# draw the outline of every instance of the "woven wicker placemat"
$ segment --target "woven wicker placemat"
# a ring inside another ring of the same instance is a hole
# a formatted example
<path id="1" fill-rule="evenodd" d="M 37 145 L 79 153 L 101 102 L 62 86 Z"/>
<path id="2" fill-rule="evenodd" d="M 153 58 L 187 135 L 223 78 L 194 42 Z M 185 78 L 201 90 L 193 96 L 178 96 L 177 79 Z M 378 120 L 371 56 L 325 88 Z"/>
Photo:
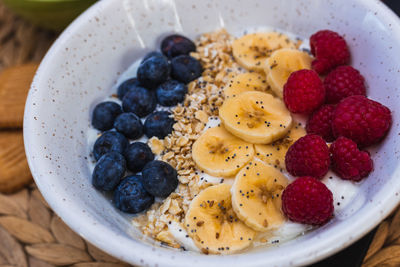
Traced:
<path id="1" fill-rule="evenodd" d="M 76 234 L 64 224 L 58 216 L 53 213 L 34 184 L 32 184 L 18 192 L 10 195 L 0 194 L 0 267 L 12 266 L 23 267 L 31 266 L 36 267 L 63 266 L 90 267 L 118 267 L 127 265 L 95 248 Z M 36 27 L 14 15 L 0 2 L 0 71 L 7 67 L 29 62 L 39 62 L 56 37 L 56 34 Z M 363 267 L 383 266 L 400 266 L 400 209 L 398 209 L 379 226 L 364 262 Z"/>
<path id="2" fill-rule="evenodd" d="M 28 62 L 39 62 L 42 58 L 56 37 L 55 33 L 40 29 L 34 26 L 28 22 L 16 16 L 10 11 L 0 2 L 0 70 L 6 67 L 17 65 Z"/>

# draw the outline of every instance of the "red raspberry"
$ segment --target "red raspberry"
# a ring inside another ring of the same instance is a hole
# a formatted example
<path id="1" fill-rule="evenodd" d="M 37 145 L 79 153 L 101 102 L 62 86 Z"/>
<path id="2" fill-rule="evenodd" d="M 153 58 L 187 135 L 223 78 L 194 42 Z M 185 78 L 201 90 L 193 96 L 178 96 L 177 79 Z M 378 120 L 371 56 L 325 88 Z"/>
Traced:
<path id="1" fill-rule="evenodd" d="M 287 171 L 292 175 L 296 177 L 301 176 L 311 176 L 317 178 L 322 178 L 328 171 L 330 163 L 329 150 L 327 145 L 321 137 L 317 135 L 311 134 L 312 135 L 307 135 L 297 140 L 288 150 L 285 157 L 285 162 Z"/>
<path id="2" fill-rule="evenodd" d="M 364 82 L 364 78 L 359 72 L 359 71 L 350 66 L 339 66 L 327 75 L 324 81 L 324 85 L 326 90 L 326 102 L 334 104 L 347 97 L 353 95 L 366 95 L 366 88 Z"/>
<path id="3" fill-rule="evenodd" d="M 346 42 L 342 36 L 335 32 L 328 30 L 323 30 L 313 34 L 310 38 L 310 42 L 311 52 L 316 58 L 312 63 L 312 68 L 320 74 L 325 74 L 337 66 L 344 65 L 348 64 L 350 60 L 350 53 L 347 46 Z"/>
<path id="4" fill-rule="evenodd" d="M 322 105 L 325 99 L 325 90 L 323 84 L 318 75 L 315 71 L 311 70 L 307 70 L 303 70 L 295 71 L 289 77 L 283 89 L 284 101 L 287 107 L 291 112 L 296 113 L 310 113 L 321 105 Z"/>
<path id="5" fill-rule="evenodd" d="M 321 225 L 327 222 L 333 215 L 334 208 L 333 203 L 333 194 L 324 184 L 315 178 L 306 176 L 306 177 L 297 178 L 294 182 L 288 185 L 282 194 L 282 209 L 285 215 L 292 221 L 305 224 L 317 225 Z"/>
<path id="6" fill-rule="evenodd" d="M 324 105 L 313 113 L 312 114 L 309 119 L 306 126 L 306 130 L 308 134 L 316 134 L 320 136 L 327 142 L 331 142 L 336 138 L 334 138 L 331 125 L 335 108 L 335 106 L 333 105 Z"/>
<path id="7" fill-rule="evenodd" d="M 353 141 L 347 138 L 343 137 L 339 137 L 330 147 L 332 166 L 333 171 L 339 175 L 342 179 L 348 180 L 359 181 L 368 175 L 373 169 L 373 162 L 368 151 L 361 151 L 357 148 L 357 144 Z"/>
<path id="8" fill-rule="evenodd" d="M 364 96 L 357 95 L 348 97 L 342 100 L 337 106 L 334 113 L 332 123 L 332 129 L 335 137 L 344 136 L 354 141 L 361 147 L 365 147 L 376 143 L 382 139 L 388 131 L 391 125 L 392 120 L 391 115 L 391 111 L 385 106 L 375 101 L 369 99 Z"/>

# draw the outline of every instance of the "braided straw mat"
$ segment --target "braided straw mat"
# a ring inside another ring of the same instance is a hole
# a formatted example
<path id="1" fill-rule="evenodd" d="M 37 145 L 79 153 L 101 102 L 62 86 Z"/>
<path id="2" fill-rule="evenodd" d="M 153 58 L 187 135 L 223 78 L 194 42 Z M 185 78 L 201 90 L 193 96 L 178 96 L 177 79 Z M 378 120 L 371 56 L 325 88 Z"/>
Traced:
<path id="1" fill-rule="evenodd" d="M 33 183 L 14 194 L 0 194 L 0 267 L 14 266 L 19 267 L 39 267 L 62 266 L 89 267 L 116 267 L 129 266 L 104 253 L 81 238 L 65 225 L 59 217 L 53 213 Z M 0 3 L 0 72 L 5 68 L 29 62 L 39 62 L 55 38 L 56 34 L 37 28 L 29 23 L 15 16 Z M 400 266 L 400 208 L 381 223 L 374 237 L 364 261 L 363 267 L 384 266 Z"/>

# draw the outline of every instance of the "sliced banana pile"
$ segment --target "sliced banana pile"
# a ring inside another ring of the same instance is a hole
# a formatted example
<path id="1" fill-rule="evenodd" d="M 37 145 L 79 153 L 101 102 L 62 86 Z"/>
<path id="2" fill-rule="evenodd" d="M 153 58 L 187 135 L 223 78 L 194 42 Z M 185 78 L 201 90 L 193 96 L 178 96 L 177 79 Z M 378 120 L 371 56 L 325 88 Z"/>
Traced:
<path id="1" fill-rule="evenodd" d="M 281 33 L 273 32 L 259 32 L 245 35 L 235 40 L 232 45 L 232 52 L 235 59 L 240 65 L 248 70 L 253 70 L 261 72 L 264 71 L 265 65 L 264 65 L 266 60 L 275 50 L 283 48 L 291 48 L 296 49 L 296 44 L 285 35 Z"/>
<path id="2" fill-rule="evenodd" d="M 196 140 L 192 147 L 192 158 L 200 169 L 211 175 L 226 177 L 234 176 L 243 166 L 253 158 L 254 154 L 254 145 L 237 138 L 224 129 L 224 127 L 215 127 L 207 130 Z"/>
<path id="3" fill-rule="evenodd" d="M 231 190 L 232 196 L 232 205 L 233 209 L 239 218 L 244 221 L 246 225 L 257 231 L 263 232 L 276 228 L 284 222 L 285 218 L 281 210 L 281 193 L 288 184 L 288 180 L 282 173 L 272 166 L 264 163 L 260 160 L 253 160 L 237 174 L 236 178 Z"/>
<path id="4" fill-rule="evenodd" d="M 268 144 L 283 137 L 290 130 L 292 119 L 290 112 L 286 108 L 284 103 L 280 100 L 267 93 L 255 91 L 250 91 L 242 93 L 236 97 L 225 100 L 219 111 L 219 116 L 226 129 L 234 135 L 248 142 L 256 144 Z"/>
<path id="5" fill-rule="evenodd" d="M 237 217 L 232 208 L 231 200 L 230 185 L 226 184 L 222 184 L 209 187 L 202 191 L 192 200 L 185 218 L 185 225 L 189 235 L 200 249 L 206 254 L 210 253 L 215 254 L 230 254 L 241 250 L 249 246 L 254 238 L 256 232 L 247 226 L 241 221 Z"/>
<path id="6" fill-rule="evenodd" d="M 256 156 L 266 163 L 270 164 L 277 168 L 281 170 L 286 170 L 285 163 L 285 156 L 287 151 L 292 144 L 300 138 L 306 135 L 305 129 L 297 123 L 294 123 L 294 126 L 290 129 L 285 137 L 274 142 L 270 144 L 263 145 L 257 144 L 255 147 Z"/>
<path id="7" fill-rule="evenodd" d="M 307 53 L 294 49 L 285 48 L 277 50 L 271 54 L 269 58 L 265 62 L 265 66 L 264 71 L 267 76 L 267 81 L 270 86 L 272 90 L 278 97 L 283 98 L 283 88 L 287 80 L 292 72 L 302 69 L 311 69 L 311 64 L 312 58 Z"/>
<path id="8" fill-rule="evenodd" d="M 226 98 L 235 97 L 244 92 L 251 91 L 262 91 L 266 93 L 268 86 L 265 75 L 261 73 L 253 72 L 249 72 L 247 73 L 242 73 L 236 76 L 227 83 L 223 90 Z"/>
<path id="9" fill-rule="evenodd" d="M 205 130 L 192 146 L 192 157 L 198 168 L 213 176 L 234 177 L 233 185 L 221 184 L 211 186 L 202 191 L 193 199 L 185 216 L 185 226 L 190 236 L 203 253 L 222 254 L 230 254 L 249 247 L 257 232 L 264 232 L 276 229 L 286 220 L 281 210 L 281 194 L 288 184 L 288 180 L 281 172 L 285 167 L 285 155 L 289 147 L 298 139 L 306 134 L 304 128 L 297 124 L 293 126 L 292 117 L 282 100 L 273 96 L 282 97 L 283 87 L 291 73 L 300 69 L 310 69 L 312 58 L 307 54 L 296 49 L 296 44 L 283 34 L 271 32 L 248 34 L 234 41 L 233 46 L 233 55 L 236 61 L 250 72 L 230 76 L 230 82 L 223 88 L 225 100 L 219 110 L 219 117 L 222 123 L 217 127 Z"/>

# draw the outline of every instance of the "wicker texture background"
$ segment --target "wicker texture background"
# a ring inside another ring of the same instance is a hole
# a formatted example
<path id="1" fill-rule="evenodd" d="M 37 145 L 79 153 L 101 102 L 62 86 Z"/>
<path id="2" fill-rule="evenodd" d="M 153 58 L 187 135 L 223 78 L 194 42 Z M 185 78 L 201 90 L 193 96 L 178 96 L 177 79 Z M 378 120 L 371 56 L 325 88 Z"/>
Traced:
<path id="1" fill-rule="evenodd" d="M 31 266 L 36 267 L 63 266 L 90 267 L 118 267 L 127 265 L 97 249 L 82 239 L 65 225 L 51 210 L 35 186 L 33 183 L 15 194 L 0 194 L 0 267 L 12 266 L 21 267 Z M 14 15 L 0 3 L 0 71 L 8 67 L 30 62 L 39 62 L 56 37 L 56 34 L 36 27 Z M 400 211 L 397 211 L 381 224 L 374 238 L 364 262 L 363 267 L 382 266 L 400 266 Z M 1 132 L 22 131 L 19 129 L 0 129 Z"/>

